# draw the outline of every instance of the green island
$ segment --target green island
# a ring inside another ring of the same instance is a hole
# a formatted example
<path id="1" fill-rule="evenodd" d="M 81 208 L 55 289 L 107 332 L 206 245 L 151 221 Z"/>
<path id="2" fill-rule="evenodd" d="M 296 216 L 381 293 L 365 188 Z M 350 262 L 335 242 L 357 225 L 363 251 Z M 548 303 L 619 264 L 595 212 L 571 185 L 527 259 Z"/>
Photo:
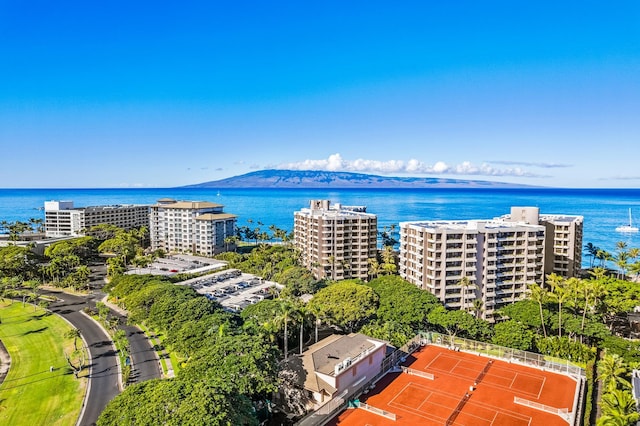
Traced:
<path id="1" fill-rule="evenodd" d="M 0 386 L 0 424 L 13 425 L 74 425 L 79 417 L 86 388 L 86 379 L 76 379 L 66 360 L 65 355 L 74 353 L 74 342 L 72 338 L 63 338 L 72 328 L 67 322 L 43 309 L 9 300 L 5 300 L 0 303 L 0 338 L 11 357 L 11 365 L 6 377 Z"/>

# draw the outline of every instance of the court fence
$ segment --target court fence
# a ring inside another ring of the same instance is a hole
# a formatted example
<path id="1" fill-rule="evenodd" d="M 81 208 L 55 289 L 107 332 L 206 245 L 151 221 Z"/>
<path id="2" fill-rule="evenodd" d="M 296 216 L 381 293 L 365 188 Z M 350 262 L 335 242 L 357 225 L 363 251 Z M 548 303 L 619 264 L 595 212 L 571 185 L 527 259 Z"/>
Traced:
<path id="1" fill-rule="evenodd" d="M 365 410 L 384 417 L 394 421 L 396 421 L 396 414 L 393 413 L 364 403 L 360 402 L 357 406 Z"/>
<path id="2" fill-rule="evenodd" d="M 485 356 L 504 360 L 508 362 L 515 362 L 540 369 L 556 372 L 568 375 L 576 380 L 583 380 L 586 376 L 585 371 L 580 367 L 568 361 L 531 352 L 509 348 L 485 342 L 476 341 L 455 336 L 451 336 L 433 331 L 426 331 L 420 333 L 421 338 L 420 345 L 427 345 L 432 344 L 445 347 L 454 350 L 459 350 L 477 353 Z"/>
<path id="3" fill-rule="evenodd" d="M 566 421 L 571 425 L 572 418 L 570 413 L 568 409 L 564 408 L 557 408 L 548 406 L 540 403 L 515 396 L 514 399 L 514 403 L 521 405 L 526 406 L 542 411 L 557 415 L 564 419 Z"/>

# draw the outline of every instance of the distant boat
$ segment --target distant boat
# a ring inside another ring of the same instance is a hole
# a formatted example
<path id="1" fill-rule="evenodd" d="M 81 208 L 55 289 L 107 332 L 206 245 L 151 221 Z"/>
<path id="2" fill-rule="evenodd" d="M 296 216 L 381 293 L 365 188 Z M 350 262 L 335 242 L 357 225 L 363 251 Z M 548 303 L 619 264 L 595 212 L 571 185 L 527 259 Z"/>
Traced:
<path id="1" fill-rule="evenodd" d="M 629 233 L 639 232 L 639 228 L 633 226 L 632 221 L 631 208 L 629 208 L 629 224 L 627 225 L 623 225 L 619 226 L 614 229 L 618 232 Z"/>
<path id="2" fill-rule="evenodd" d="M 217 196 L 220 196 L 221 195 L 219 190 L 217 193 Z"/>

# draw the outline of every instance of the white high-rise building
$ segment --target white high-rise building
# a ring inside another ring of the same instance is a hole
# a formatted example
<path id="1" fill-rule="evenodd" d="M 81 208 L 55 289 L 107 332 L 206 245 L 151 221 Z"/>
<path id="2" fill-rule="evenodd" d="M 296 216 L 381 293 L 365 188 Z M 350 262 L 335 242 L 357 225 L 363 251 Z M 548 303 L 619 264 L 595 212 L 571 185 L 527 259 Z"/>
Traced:
<path id="1" fill-rule="evenodd" d="M 525 298 L 528 284 L 535 283 L 542 285 L 546 274 L 554 272 L 567 277 L 576 275 L 581 261 L 582 216 L 540 215 L 536 207 L 513 207 L 510 215 L 488 220 L 400 222 L 400 275 L 406 280 L 432 292 L 448 307 L 468 310 L 490 319 L 495 311 L 505 305 Z M 548 259 L 554 259 L 553 264 L 547 265 Z"/>
<path id="2" fill-rule="evenodd" d="M 74 207 L 73 201 L 46 201 L 44 205 L 45 211 L 45 234 L 47 238 L 74 236 L 83 236 L 91 227 L 102 224 L 110 224 L 126 230 L 149 226 L 149 205 L 112 205 L 81 207 Z"/>
<path id="3" fill-rule="evenodd" d="M 152 205 L 149 225 L 151 245 L 152 249 L 162 249 L 168 252 L 175 252 L 190 253 L 210 256 L 226 250 L 227 246 L 224 239 L 235 235 L 236 229 L 237 216 L 223 212 L 223 205 L 202 201 L 178 201 L 171 199 L 163 199 Z"/>
<path id="4" fill-rule="evenodd" d="M 368 279 L 369 259 L 377 257 L 377 216 L 366 212 L 366 207 L 360 206 L 343 206 L 339 204 L 331 205 L 329 200 L 311 200 L 309 208 L 304 208 L 294 213 L 294 243 L 301 253 L 302 264 L 311 271 L 317 279 L 327 278 L 335 280 L 354 278 Z"/>

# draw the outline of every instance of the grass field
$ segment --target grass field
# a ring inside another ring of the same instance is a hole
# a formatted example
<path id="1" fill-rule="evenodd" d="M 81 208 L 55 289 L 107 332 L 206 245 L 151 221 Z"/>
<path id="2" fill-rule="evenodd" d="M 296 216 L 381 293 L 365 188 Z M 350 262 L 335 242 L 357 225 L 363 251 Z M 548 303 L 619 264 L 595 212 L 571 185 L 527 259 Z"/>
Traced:
<path id="1" fill-rule="evenodd" d="M 45 315 L 45 311 L 40 308 L 35 309 L 31 304 L 23 307 L 21 302 L 7 302 L 0 302 L 0 337 L 11 357 L 11 367 L 6 378 L 0 387 L 0 424 L 13 425 L 74 425 L 80 413 L 86 388 L 86 379 L 76 379 L 68 368 L 64 353 L 71 353 L 73 349 L 73 339 L 63 337 L 71 327 L 67 322 L 55 315 Z M 50 366 L 54 366 L 54 371 L 50 372 Z"/>

